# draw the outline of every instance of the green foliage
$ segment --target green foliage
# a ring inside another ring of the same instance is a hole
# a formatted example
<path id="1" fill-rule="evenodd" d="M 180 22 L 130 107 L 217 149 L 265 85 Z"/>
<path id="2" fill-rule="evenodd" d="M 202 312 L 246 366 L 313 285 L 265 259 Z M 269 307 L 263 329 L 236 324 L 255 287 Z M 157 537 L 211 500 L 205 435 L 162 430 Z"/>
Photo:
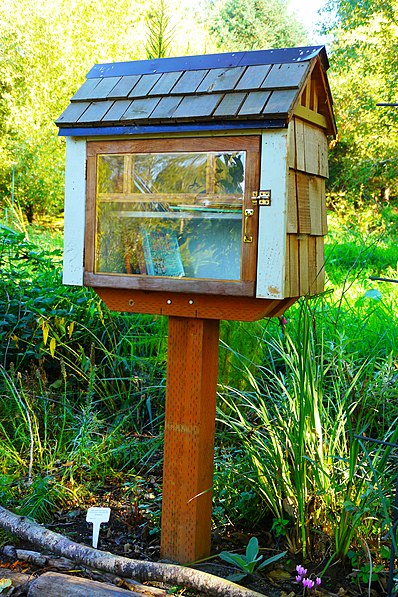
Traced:
<path id="1" fill-rule="evenodd" d="M 396 436 L 397 411 L 393 406 L 384 421 L 374 421 L 380 395 L 388 402 L 388 393 L 377 391 L 366 381 L 375 378 L 376 363 L 366 356 L 363 360 L 347 352 L 348 344 L 342 349 L 326 343 L 324 335 L 318 338 L 311 312 L 302 306 L 296 326 L 279 338 L 267 337 L 268 363 L 251 370 L 246 366 L 240 373 L 250 380 L 251 387 L 242 392 L 230 386 L 223 388 L 220 419 L 242 444 L 252 465 L 253 486 L 259 493 L 277 521 L 289 519 L 290 525 L 283 525 L 288 542 L 294 552 L 299 545 L 305 553 L 311 553 L 317 533 L 326 532 L 334 534 L 337 555 L 341 557 L 346 554 L 354 536 L 370 531 L 366 522 L 368 514 L 378 512 L 385 520 L 384 493 L 389 491 L 392 470 L 387 466 L 389 452 L 379 447 L 372 452 L 368 464 L 363 462 L 354 433 L 378 433 L 379 437 L 392 438 Z M 378 489 L 374 488 L 376 470 L 379 483 Z M 390 387 L 391 400 L 396 391 Z"/>
<path id="2" fill-rule="evenodd" d="M 281 0 L 217 0 L 208 4 L 208 25 L 211 36 L 215 39 L 217 47 L 225 51 L 250 50 L 267 48 L 290 47 L 297 45 L 305 45 L 306 37 L 303 26 L 292 16 L 287 13 L 286 3 Z"/>
<path id="3" fill-rule="evenodd" d="M 327 273 L 334 286 L 325 296 L 290 308 L 285 320 L 258 321 L 252 324 L 223 322 L 220 356 L 220 386 L 214 491 L 214 520 L 218 526 L 268 527 L 270 515 L 275 519 L 271 532 L 293 550 L 305 547 L 308 557 L 315 552 L 319 538 L 334 543 L 334 551 L 342 557 L 365 540 L 371 544 L 390 528 L 391 492 L 396 474 L 388 450 L 356 440 L 355 433 L 395 442 L 398 416 L 397 385 L 398 323 L 392 315 L 397 309 L 395 285 L 376 285 L 368 279 L 371 273 L 387 273 L 396 278 L 397 248 L 372 227 L 370 215 L 365 215 L 355 231 L 337 229 L 333 218 L 328 249 Z M 0 498 L 3 503 L 45 521 L 57 508 L 81 504 L 111 476 L 122 479 L 136 506 L 159 527 L 159 498 L 148 499 L 141 488 L 150 467 L 158 472 L 161 460 L 163 405 L 165 385 L 166 331 L 164 318 L 110 313 L 90 290 L 62 287 L 57 238 L 20 227 L 18 232 L 3 224 L 0 230 L 0 365 Z M 361 226 L 369 227 L 365 244 L 360 233 Z"/>
<path id="4" fill-rule="evenodd" d="M 286 555 L 286 552 L 280 553 L 264 560 L 262 555 L 259 555 L 259 549 L 257 537 L 252 537 L 247 546 L 245 555 L 240 555 L 225 551 L 219 553 L 220 559 L 232 564 L 241 570 L 243 572 L 228 576 L 228 580 L 239 581 L 246 577 L 248 574 L 252 574 L 261 570 L 269 566 L 282 558 Z"/>
<path id="5" fill-rule="evenodd" d="M 167 57 L 170 51 L 172 42 L 175 32 L 171 25 L 171 18 L 168 9 L 164 0 L 159 0 L 157 4 L 153 4 L 149 9 L 146 18 L 146 24 L 148 32 L 147 40 L 145 48 L 147 59 L 162 58 Z"/>
<path id="6" fill-rule="evenodd" d="M 353 2 L 346 0 L 330 0 L 327 6 L 327 22 L 326 31 L 331 37 L 331 69 L 329 73 L 339 133 L 337 143 L 332 143 L 330 172 L 331 176 L 329 184 L 334 202 L 339 202 L 340 193 L 345 193 L 351 203 L 359 201 L 383 203 L 398 196 L 398 161 L 397 157 L 398 139 L 398 112 L 396 108 L 376 107 L 377 102 L 396 102 L 396 28 L 398 17 L 396 2 L 380 2 L 376 0 Z"/>
<path id="7" fill-rule="evenodd" d="M 44 213 L 57 214 L 62 211 L 63 195 L 64 141 L 57 137 L 57 128 L 54 123 L 63 111 L 93 65 L 97 63 L 143 59 L 145 54 L 161 56 L 174 52 L 179 54 L 204 52 L 206 36 L 199 23 L 194 22 L 195 11 L 188 12 L 188 6 L 172 0 L 167 6 L 163 1 L 147 10 L 138 0 L 121 0 L 112 6 L 105 0 L 46 0 L 19 0 L 17 12 L 7 0 L 0 0 L 0 203 L 0 208 L 6 196 L 11 197 L 12 167 L 16 173 L 15 195 L 30 222 Z M 180 32 L 178 40 L 174 40 L 172 33 L 178 24 Z"/>

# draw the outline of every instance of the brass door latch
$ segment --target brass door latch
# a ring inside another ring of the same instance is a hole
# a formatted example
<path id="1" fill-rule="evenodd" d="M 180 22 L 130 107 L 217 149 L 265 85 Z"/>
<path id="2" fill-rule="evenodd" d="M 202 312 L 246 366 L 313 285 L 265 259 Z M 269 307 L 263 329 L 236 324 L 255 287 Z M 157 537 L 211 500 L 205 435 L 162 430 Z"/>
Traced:
<path id="1" fill-rule="evenodd" d="M 246 243 L 252 243 L 253 241 L 253 236 L 250 236 L 247 234 L 248 230 L 248 221 L 254 214 L 254 209 L 250 208 L 244 210 L 244 217 L 245 215 L 244 224 L 244 235 L 243 242 Z"/>

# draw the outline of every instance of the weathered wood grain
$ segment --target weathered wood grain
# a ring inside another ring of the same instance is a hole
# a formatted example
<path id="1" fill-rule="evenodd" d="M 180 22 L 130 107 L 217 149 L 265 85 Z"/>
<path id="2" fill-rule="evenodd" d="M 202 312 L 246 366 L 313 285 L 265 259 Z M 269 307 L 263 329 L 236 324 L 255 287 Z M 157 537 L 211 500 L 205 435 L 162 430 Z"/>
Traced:
<path id="1" fill-rule="evenodd" d="M 298 230 L 300 234 L 311 234 L 312 229 L 311 224 L 311 217 L 309 193 L 309 178 L 307 174 L 299 172 L 297 172 L 296 175 L 297 202 L 298 210 Z"/>
<path id="2" fill-rule="evenodd" d="M 239 91 L 252 90 L 260 88 L 262 83 L 269 72 L 271 68 L 271 65 L 256 65 L 252 66 L 249 66 L 244 73 L 241 79 L 240 79 L 235 87 L 235 91 Z"/>
<path id="3" fill-rule="evenodd" d="M 94 595 L 97 597 L 142 597 L 142 595 L 133 591 L 122 589 L 108 583 L 104 583 L 59 573 L 51 572 L 46 572 L 30 583 L 29 589 L 27 593 L 28 597 L 59 597 L 62 595 L 70 597 L 91 597 Z"/>
<path id="4" fill-rule="evenodd" d="M 147 119 L 154 110 L 161 99 L 158 97 L 148 97 L 150 98 L 137 99 L 132 101 L 130 105 L 124 113 L 121 118 L 122 121 L 134 121 L 138 120 Z"/>
<path id="5" fill-rule="evenodd" d="M 92 99 L 92 92 L 100 82 L 103 79 L 97 78 L 91 79 L 86 79 L 83 84 L 78 90 L 72 97 L 71 100 L 72 102 L 79 101 L 83 101 L 87 99 Z"/>
<path id="6" fill-rule="evenodd" d="M 234 68 L 220 69 L 213 69 L 209 71 L 197 89 L 197 93 L 210 93 L 222 91 L 232 91 L 236 85 L 243 73 L 245 67 L 232 67 Z"/>
<path id="7" fill-rule="evenodd" d="M 309 62 L 300 62 L 296 63 L 274 64 L 261 86 L 264 89 L 274 89 L 299 87 L 303 81 L 309 69 Z"/>
<path id="8" fill-rule="evenodd" d="M 178 106 L 174 114 L 174 118 L 201 118 L 208 117 L 211 115 L 222 98 L 222 94 L 210 94 L 206 95 L 185 96 Z"/>
<path id="9" fill-rule="evenodd" d="M 287 115 L 290 111 L 297 94 L 295 90 L 288 89 L 286 90 L 277 90 L 272 92 L 262 112 L 263 115 Z"/>
<path id="10" fill-rule="evenodd" d="M 57 120 L 57 124 L 64 124 L 62 125 L 72 124 L 76 123 L 78 120 L 84 113 L 88 108 L 90 106 L 90 102 L 85 102 L 74 102 L 70 104 Z"/>
<path id="11" fill-rule="evenodd" d="M 246 93 L 226 93 L 220 103 L 215 110 L 212 117 L 229 117 L 233 118 L 237 115 L 246 97 Z"/>
<path id="12" fill-rule="evenodd" d="M 246 99 L 243 104 L 239 111 L 238 116 L 257 116 L 261 114 L 266 103 L 270 96 L 270 92 L 252 91 L 247 95 Z"/>
<path id="13" fill-rule="evenodd" d="M 134 87 L 140 79 L 142 75 L 132 75 L 128 76 L 123 76 L 117 84 L 113 88 L 108 94 L 108 99 L 126 99 L 131 91 L 132 91 Z"/>
<path id="14" fill-rule="evenodd" d="M 180 78 L 182 76 L 182 72 L 173 72 L 163 73 L 155 84 L 151 91 L 151 95 L 168 95 L 174 86 Z"/>
<path id="15" fill-rule="evenodd" d="M 106 99 L 109 93 L 111 93 L 113 89 L 120 81 L 122 77 L 109 77 L 107 78 L 102 78 L 96 87 L 87 95 L 87 99 L 92 99 L 97 100 Z"/>
<path id="16" fill-rule="evenodd" d="M 77 120 L 80 123 L 93 123 L 101 121 L 108 111 L 113 104 L 113 100 L 104 101 L 92 102 L 89 106 Z"/>
<path id="17" fill-rule="evenodd" d="M 152 119 L 172 119 L 178 107 L 182 100 L 182 96 L 166 96 L 161 98 L 151 115 Z"/>
<path id="18" fill-rule="evenodd" d="M 198 87 L 208 72 L 208 70 L 198 70 L 194 71 L 185 71 L 181 77 L 171 91 L 172 94 L 190 94 L 195 93 Z"/>
<path id="19" fill-rule="evenodd" d="M 159 79 L 161 75 L 159 74 L 146 74 L 141 76 L 141 77 L 137 83 L 130 92 L 128 97 L 131 98 L 146 97 Z"/>
<path id="20" fill-rule="evenodd" d="M 289 170 L 288 193 L 287 216 L 287 234 L 298 234 L 298 207 L 297 202 L 296 179 L 296 173 L 291 169 Z"/>
<path id="21" fill-rule="evenodd" d="M 101 120 L 104 122 L 116 122 L 122 119 L 124 114 L 131 104 L 133 102 L 130 100 L 121 100 L 113 102 L 113 103 L 108 111 L 104 115 Z"/>

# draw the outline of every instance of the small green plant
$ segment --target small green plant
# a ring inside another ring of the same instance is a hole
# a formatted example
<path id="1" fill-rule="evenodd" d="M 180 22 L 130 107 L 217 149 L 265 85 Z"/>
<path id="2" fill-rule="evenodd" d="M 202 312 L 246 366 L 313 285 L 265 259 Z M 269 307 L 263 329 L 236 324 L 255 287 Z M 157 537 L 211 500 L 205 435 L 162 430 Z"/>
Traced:
<path id="1" fill-rule="evenodd" d="M 228 577 L 229 580 L 240 581 L 248 575 L 261 570 L 284 557 L 287 553 L 286 551 L 264 560 L 262 555 L 258 555 L 259 551 L 258 541 L 256 537 L 252 537 L 247 546 L 245 555 L 236 554 L 226 551 L 220 552 L 219 557 L 223 560 L 232 564 L 241 570 L 242 572 L 233 574 Z"/>
<path id="2" fill-rule="evenodd" d="M 362 563 L 360 555 L 354 550 L 349 550 L 347 555 L 351 562 L 351 564 L 355 573 L 355 578 L 360 582 L 368 585 L 373 582 L 379 580 L 379 574 L 384 568 L 383 564 L 374 565 L 370 562 Z"/>
<path id="3" fill-rule="evenodd" d="M 276 518 L 273 522 L 271 529 L 271 531 L 274 531 L 276 537 L 284 537 L 286 536 L 288 527 L 289 527 L 290 521 L 286 519 L 282 518 Z"/>

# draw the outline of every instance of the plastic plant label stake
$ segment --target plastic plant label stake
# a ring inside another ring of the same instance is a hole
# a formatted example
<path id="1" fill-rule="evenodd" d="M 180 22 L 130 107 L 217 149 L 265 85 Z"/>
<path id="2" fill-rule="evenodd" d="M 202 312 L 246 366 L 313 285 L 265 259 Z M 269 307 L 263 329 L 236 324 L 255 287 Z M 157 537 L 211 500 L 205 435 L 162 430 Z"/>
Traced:
<path id="1" fill-rule="evenodd" d="M 108 507 L 92 507 L 88 509 L 86 517 L 86 522 L 90 522 L 93 523 L 93 533 L 92 544 L 94 548 L 97 548 L 98 543 L 99 533 L 101 523 L 105 523 L 109 521 L 111 509 Z"/>

